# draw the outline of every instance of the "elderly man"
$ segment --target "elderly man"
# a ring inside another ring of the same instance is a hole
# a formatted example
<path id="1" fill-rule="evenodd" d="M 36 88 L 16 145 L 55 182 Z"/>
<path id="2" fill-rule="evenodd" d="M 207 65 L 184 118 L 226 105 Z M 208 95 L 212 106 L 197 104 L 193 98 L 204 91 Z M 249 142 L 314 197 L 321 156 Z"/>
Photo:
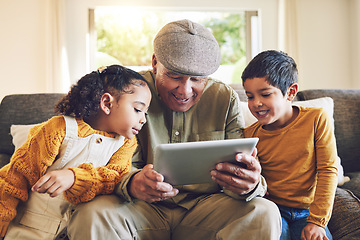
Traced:
<path id="1" fill-rule="evenodd" d="M 141 72 L 151 88 L 153 97 L 147 117 L 147 123 L 138 135 L 139 148 L 133 159 L 133 164 L 136 169 L 122 179 L 116 191 L 116 195 L 97 197 L 91 202 L 78 206 L 68 227 L 69 239 L 185 239 L 257 239 L 279 239 L 281 231 L 281 219 L 276 206 L 262 197 L 266 191 L 266 182 L 260 174 L 261 168 L 254 155 L 238 154 L 235 160 L 243 163 L 248 167 L 244 168 L 231 163 L 221 163 L 210 173 L 214 183 L 182 186 L 175 187 L 164 181 L 164 177 L 153 169 L 153 150 L 157 144 L 238 138 L 242 138 L 243 121 L 236 92 L 225 84 L 206 77 L 216 71 L 220 64 L 220 50 L 217 42 L 209 30 L 199 24 L 186 20 L 170 22 L 162 28 L 154 39 L 154 53 L 152 57 L 152 71 Z"/>

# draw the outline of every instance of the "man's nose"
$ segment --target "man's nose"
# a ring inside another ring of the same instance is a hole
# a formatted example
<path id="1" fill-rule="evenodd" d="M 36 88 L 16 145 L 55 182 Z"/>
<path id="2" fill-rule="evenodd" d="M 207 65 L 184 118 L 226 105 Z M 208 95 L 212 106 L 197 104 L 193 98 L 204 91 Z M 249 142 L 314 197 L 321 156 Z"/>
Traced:
<path id="1" fill-rule="evenodd" d="M 190 78 L 187 78 L 182 81 L 181 82 L 179 85 L 178 92 L 183 95 L 186 96 L 188 96 L 192 91 L 192 80 L 191 82 Z"/>

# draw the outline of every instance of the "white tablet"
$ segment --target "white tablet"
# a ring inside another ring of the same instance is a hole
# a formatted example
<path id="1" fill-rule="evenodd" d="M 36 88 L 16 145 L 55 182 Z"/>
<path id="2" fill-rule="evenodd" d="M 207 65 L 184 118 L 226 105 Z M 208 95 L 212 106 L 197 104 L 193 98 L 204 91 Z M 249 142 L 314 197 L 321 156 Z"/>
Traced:
<path id="1" fill-rule="evenodd" d="M 240 139 L 233 139 L 209 141 L 190 142 L 180 143 L 160 144 L 155 148 L 154 165 L 154 170 L 162 174 L 167 182 L 173 185 L 181 185 L 207 183 L 212 181 L 210 171 L 214 169 L 217 163 L 231 161 L 235 162 L 235 155 L 241 152 L 251 154 L 253 151 L 258 141 L 258 138 L 244 138 Z"/>

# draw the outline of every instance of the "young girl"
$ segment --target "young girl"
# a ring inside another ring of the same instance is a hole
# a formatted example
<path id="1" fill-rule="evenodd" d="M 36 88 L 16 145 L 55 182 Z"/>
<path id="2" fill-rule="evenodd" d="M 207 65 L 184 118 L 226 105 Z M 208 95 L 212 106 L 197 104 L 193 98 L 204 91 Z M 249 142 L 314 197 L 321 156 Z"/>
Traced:
<path id="1" fill-rule="evenodd" d="M 135 136 L 146 122 L 145 116 L 151 100 L 151 93 L 144 78 L 134 71 L 118 65 L 113 65 L 83 76 L 73 87 L 68 94 L 56 105 L 55 110 L 63 116 L 56 116 L 45 122 L 32 128 L 26 141 L 14 154 L 10 162 L 0 170 L 0 238 L 11 239 L 53 239 L 64 227 L 69 219 L 76 204 L 92 200 L 98 194 L 110 194 L 123 176 L 131 170 L 131 159 L 137 144 Z"/>

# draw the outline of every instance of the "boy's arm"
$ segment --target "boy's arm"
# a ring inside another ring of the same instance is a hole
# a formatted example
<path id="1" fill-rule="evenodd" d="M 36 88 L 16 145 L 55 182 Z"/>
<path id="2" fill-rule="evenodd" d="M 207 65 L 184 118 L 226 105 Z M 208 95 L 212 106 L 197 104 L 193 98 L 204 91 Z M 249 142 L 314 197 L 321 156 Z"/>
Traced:
<path id="1" fill-rule="evenodd" d="M 112 156 L 107 166 L 95 168 L 92 164 L 86 163 L 82 164 L 77 167 L 68 169 L 73 170 L 75 177 L 75 181 L 72 187 L 66 191 L 64 193 L 65 198 L 70 202 L 75 205 L 80 203 L 89 201 L 99 194 L 108 194 L 112 193 L 116 185 L 123 177 L 126 174 L 131 171 L 131 162 L 132 156 L 136 148 L 137 144 L 135 136 L 133 139 L 125 141 L 124 145 Z"/>
<path id="2" fill-rule="evenodd" d="M 322 227 L 326 227 L 331 215 L 337 183 L 337 153 L 334 132 L 330 119 L 326 112 L 323 110 L 318 118 L 315 135 L 316 160 L 317 176 L 317 181 L 314 201 L 310 205 L 309 210 L 310 214 L 307 220 L 308 222 L 313 223 Z"/>

